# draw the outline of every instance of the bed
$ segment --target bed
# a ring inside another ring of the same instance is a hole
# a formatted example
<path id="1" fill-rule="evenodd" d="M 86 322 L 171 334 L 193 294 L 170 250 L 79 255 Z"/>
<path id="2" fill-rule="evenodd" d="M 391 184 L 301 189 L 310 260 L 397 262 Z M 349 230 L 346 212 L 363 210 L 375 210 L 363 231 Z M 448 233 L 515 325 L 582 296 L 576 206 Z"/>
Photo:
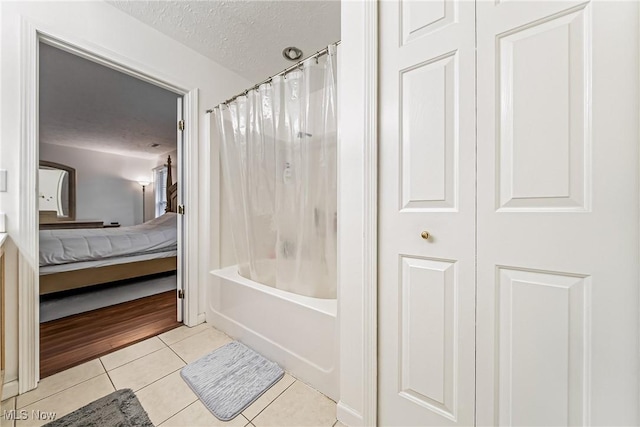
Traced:
<path id="1" fill-rule="evenodd" d="M 128 227 L 83 229 L 49 230 L 40 230 L 40 294 L 43 295 L 80 288 L 177 270 L 177 183 L 172 183 L 171 170 L 171 160 L 169 156 L 168 160 L 167 189 L 167 204 L 164 215 L 142 224 Z"/>

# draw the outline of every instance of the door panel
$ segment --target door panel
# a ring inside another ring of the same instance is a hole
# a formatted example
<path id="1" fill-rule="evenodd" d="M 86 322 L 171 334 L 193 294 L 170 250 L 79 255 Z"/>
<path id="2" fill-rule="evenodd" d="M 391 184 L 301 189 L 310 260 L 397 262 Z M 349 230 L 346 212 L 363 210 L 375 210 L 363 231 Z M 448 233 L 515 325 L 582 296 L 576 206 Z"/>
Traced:
<path id="1" fill-rule="evenodd" d="M 478 149 L 477 217 L 477 425 L 637 425 L 638 397 L 638 74 L 638 4 L 629 2 L 477 2 Z"/>
<path id="2" fill-rule="evenodd" d="M 534 211 L 547 210 L 580 211 L 588 209 L 586 195 L 591 193 L 585 174 L 589 174 L 585 164 L 588 159 L 589 141 L 586 129 L 589 111 L 584 105 L 590 98 L 589 69 L 589 43 L 588 16 L 584 4 L 497 35 L 497 96 L 502 101 L 498 106 L 497 119 L 499 123 L 499 208 L 503 210 Z"/>
<path id="3" fill-rule="evenodd" d="M 401 21 L 400 25 L 403 37 L 402 41 L 405 45 L 416 39 L 438 30 L 446 26 L 450 25 L 454 22 L 455 2 L 451 0 L 436 0 L 432 1 L 400 1 L 401 15 Z"/>
<path id="4" fill-rule="evenodd" d="M 455 162 L 454 153 L 457 146 L 455 124 L 455 91 L 456 53 L 452 52 L 441 57 L 427 61 L 409 69 L 401 71 L 401 101 L 400 118 L 401 150 L 402 198 L 401 209 L 423 212 L 436 208 L 456 208 Z"/>
<path id="5" fill-rule="evenodd" d="M 424 407 L 436 409 L 445 416 L 453 419 L 453 397 L 457 393 L 453 367 L 455 344 L 458 333 L 455 321 L 457 317 L 455 299 L 457 292 L 456 262 L 402 256 L 400 304 L 401 329 L 400 344 L 400 395 L 404 398 Z"/>
<path id="6" fill-rule="evenodd" d="M 529 425 L 533 426 L 558 425 L 585 425 L 583 414 L 583 396 L 588 379 L 583 374 L 587 366 L 585 347 L 589 346 L 588 308 L 591 303 L 590 294 L 591 278 L 556 273 L 500 268 L 496 271 L 498 283 L 498 312 L 497 317 L 500 345 L 498 374 L 499 378 L 499 400 L 511 403 L 499 406 L 499 417 L 509 425 Z"/>
<path id="7" fill-rule="evenodd" d="M 474 424 L 475 279 L 475 6 L 471 2 L 439 1 L 380 2 L 380 82 L 379 223 L 379 424 L 384 425 L 470 425 Z M 427 240 L 421 237 L 422 231 L 431 233 Z"/>

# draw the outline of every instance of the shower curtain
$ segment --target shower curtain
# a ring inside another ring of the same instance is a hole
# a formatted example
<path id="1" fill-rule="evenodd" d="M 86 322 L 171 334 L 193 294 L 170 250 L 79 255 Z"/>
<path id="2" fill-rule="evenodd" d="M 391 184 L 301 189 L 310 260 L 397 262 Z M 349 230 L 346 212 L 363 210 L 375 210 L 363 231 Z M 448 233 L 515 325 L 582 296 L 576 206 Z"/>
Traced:
<path id="1" fill-rule="evenodd" d="M 298 294 L 320 298 L 336 298 L 337 173 L 336 164 L 337 123 L 336 118 L 336 45 L 331 45 L 326 55 L 303 62 L 298 68 L 252 90 L 237 98 L 214 109 L 220 140 L 221 162 L 226 193 L 224 201 L 231 215 L 233 240 L 240 275 L 255 281 Z"/>

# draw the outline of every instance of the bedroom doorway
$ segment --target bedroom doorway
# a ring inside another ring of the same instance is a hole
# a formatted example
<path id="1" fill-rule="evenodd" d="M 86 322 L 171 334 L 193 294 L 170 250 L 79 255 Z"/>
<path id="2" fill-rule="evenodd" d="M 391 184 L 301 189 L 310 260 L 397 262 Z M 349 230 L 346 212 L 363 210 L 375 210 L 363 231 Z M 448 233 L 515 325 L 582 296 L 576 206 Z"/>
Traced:
<path id="1" fill-rule="evenodd" d="M 155 338 L 181 325 L 184 313 L 184 197 L 184 95 L 114 68 L 41 41 L 38 54 L 39 83 L 38 190 L 39 325 L 40 358 L 39 373 L 41 378 L 139 343 L 142 347 L 152 345 Z"/>

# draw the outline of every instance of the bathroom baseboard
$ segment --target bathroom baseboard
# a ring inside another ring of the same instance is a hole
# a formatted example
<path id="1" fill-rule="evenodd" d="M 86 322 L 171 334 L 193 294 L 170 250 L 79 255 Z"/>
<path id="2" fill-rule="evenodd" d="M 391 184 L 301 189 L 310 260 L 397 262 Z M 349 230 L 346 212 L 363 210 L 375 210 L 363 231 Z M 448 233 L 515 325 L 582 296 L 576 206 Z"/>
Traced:
<path id="1" fill-rule="evenodd" d="M 337 419 L 344 425 L 353 427 L 360 426 L 364 426 L 364 420 L 362 415 L 352 408 L 345 404 L 340 400 L 337 405 Z"/>
<path id="2" fill-rule="evenodd" d="M 3 385 L 2 392 L 1 400 L 5 400 L 9 398 L 17 396 L 19 393 L 19 385 L 18 380 L 14 380 L 8 382 Z"/>

